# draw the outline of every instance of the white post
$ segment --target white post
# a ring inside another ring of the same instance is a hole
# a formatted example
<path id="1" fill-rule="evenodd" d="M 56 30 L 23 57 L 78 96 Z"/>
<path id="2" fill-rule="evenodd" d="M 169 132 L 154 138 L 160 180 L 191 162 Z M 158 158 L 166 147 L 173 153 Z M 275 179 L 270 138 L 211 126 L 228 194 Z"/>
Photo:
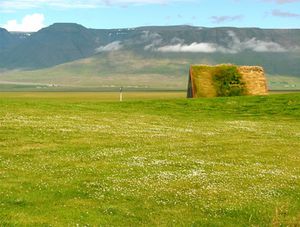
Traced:
<path id="1" fill-rule="evenodd" d="M 124 88 L 120 87 L 120 102 L 124 101 L 123 100 L 123 89 Z"/>

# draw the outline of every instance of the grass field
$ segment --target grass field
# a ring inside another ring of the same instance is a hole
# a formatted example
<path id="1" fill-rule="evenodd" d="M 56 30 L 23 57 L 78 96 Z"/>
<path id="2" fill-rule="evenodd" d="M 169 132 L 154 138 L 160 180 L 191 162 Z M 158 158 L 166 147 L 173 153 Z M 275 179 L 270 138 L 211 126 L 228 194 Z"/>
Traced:
<path id="1" fill-rule="evenodd" d="M 242 97 L 187 100 L 184 93 L 153 93 L 124 93 L 125 102 L 118 103 L 118 94 L 110 93 L 0 93 L 0 226 L 109 226 L 167 226 L 252 226 L 300 226 L 300 94 L 284 94 L 259 97 Z"/>

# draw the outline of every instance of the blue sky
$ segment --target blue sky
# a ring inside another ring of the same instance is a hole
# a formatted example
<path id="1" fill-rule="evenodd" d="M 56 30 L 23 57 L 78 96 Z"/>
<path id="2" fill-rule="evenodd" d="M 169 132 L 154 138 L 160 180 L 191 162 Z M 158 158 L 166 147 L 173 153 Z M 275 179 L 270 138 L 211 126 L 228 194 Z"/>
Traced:
<path id="1" fill-rule="evenodd" d="M 228 26 L 243 27 L 282 28 L 300 28 L 300 0 L 0 0 L 0 26 L 12 31 L 14 30 L 25 31 L 36 31 L 43 27 L 48 26 L 56 22 L 73 22 L 78 23 L 90 28 L 117 28 L 156 25 L 178 25 L 185 24 L 197 26 L 212 27 Z"/>

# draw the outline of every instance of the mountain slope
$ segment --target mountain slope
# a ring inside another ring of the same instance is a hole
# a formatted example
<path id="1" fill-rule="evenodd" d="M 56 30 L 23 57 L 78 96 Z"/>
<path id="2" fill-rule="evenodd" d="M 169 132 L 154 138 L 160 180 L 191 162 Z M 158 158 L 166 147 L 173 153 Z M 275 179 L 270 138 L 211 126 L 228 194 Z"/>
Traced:
<path id="1" fill-rule="evenodd" d="M 0 67 L 12 69 L 22 68 L 27 69 L 34 69 L 54 66 L 60 64 L 83 58 L 90 57 L 97 53 L 113 51 L 122 49 L 123 50 L 134 51 L 138 54 L 153 56 L 168 53 L 175 55 L 179 55 L 183 53 L 204 55 L 202 54 L 215 54 L 233 55 L 240 54 L 239 59 L 248 61 L 250 55 L 254 57 L 264 54 L 263 61 L 267 62 L 264 58 L 271 58 L 275 54 L 282 54 L 289 57 L 282 62 L 281 67 L 286 68 L 284 64 L 290 62 L 289 67 L 292 67 L 291 72 L 295 71 L 299 71 L 299 67 L 293 63 L 295 57 L 297 58 L 300 54 L 300 29 L 270 29 L 248 28 L 209 28 L 186 26 L 148 27 L 144 27 L 129 29 L 89 29 L 77 24 L 68 24 L 60 23 L 48 27 L 41 30 L 22 40 L 17 39 L 8 33 L 2 31 L 2 36 L 7 38 L 0 38 L 0 47 L 7 49 L 6 53 L 1 53 L 0 58 Z M 9 44 L 15 42 L 13 46 Z"/>
<path id="2" fill-rule="evenodd" d="M 96 47 L 95 44 L 95 38 L 90 31 L 82 26 L 75 24 L 55 24 L 47 28 L 43 29 L 27 38 L 21 43 L 12 48 L 10 52 L 5 54 L 3 57 L 1 66 L 8 68 L 41 68 L 55 65 L 66 62 L 71 61 L 89 56 L 93 54 Z"/>
<path id="3" fill-rule="evenodd" d="M 185 88 L 188 69 L 190 64 L 208 64 L 231 63 L 242 65 L 259 65 L 264 67 L 268 75 L 281 75 L 280 83 L 285 81 L 284 77 L 293 82 L 295 77 L 300 78 L 300 29 L 270 29 L 248 28 L 234 28 L 230 27 L 212 28 L 186 26 L 146 27 L 123 29 L 89 29 L 77 24 L 70 24 L 58 23 L 31 34 L 15 33 L 10 33 L 0 28 L 0 81 L 52 84 L 57 84 L 65 86 L 133 86 L 148 87 Z"/>
<path id="4" fill-rule="evenodd" d="M 172 88 L 181 89 L 186 87 L 185 82 L 186 78 L 185 74 L 188 69 L 188 63 L 181 60 L 167 59 L 147 58 L 137 55 L 133 52 L 123 51 L 117 51 L 99 54 L 90 58 L 80 60 L 44 69 L 29 71 L 11 71 L 0 74 L 0 82 L 7 81 L 18 83 L 20 84 L 24 83 L 55 84 L 60 86 L 89 87 L 110 87 L 121 86 L 147 88 Z"/>
<path id="5" fill-rule="evenodd" d="M 176 57 L 169 55 L 151 57 L 147 56 L 139 55 L 135 52 L 125 51 L 113 51 L 100 53 L 92 57 L 44 69 L 28 71 L 13 71 L 0 74 L 0 82 L 20 84 L 31 84 L 40 87 L 39 85 L 54 85 L 64 88 L 72 87 L 77 89 L 86 88 L 111 88 L 123 86 L 128 88 L 151 89 L 186 89 L 189 67 L 190 64 L 204 63 L 207 64 L 215 64 L 223 62 L 232 62 L 239 59 L 231 59 L 231 61 L 224 61 L 225 56 L 219 56 L 219 62 L 214 60 L 217 54 L 210 54 L 206 56 L 190 55 L 186 56 L 182 55 Z M 282 74 L 283 76 L 268 74 L 269 89 L 300 89 L 300 77 L 293 77 Z M 277 61 L 280 61 L 280 56 L 278 56 Z M 275 58 L 270 60 L 272 62 Z M 259 58 L 255 60 L 259 61 Z"/>
<path id="6" fill-rule="evenodd" d="M 18 39 L 13 35 L 6 30 L 2 28 L 0 28 L 0 53 L 6 50 L 8 50 L 18 43 Z"/>

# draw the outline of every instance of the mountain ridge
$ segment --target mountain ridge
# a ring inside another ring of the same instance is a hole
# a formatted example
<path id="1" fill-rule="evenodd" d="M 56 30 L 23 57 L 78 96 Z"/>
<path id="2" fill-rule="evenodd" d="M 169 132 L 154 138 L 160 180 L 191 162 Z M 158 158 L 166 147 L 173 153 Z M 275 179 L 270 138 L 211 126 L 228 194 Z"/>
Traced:
<path id="1" fill-rule="evenodd" d="M 180 60 L 188 64 L 202 63 L 215 64 L 221 63 L 252 64 L 263 66 L 268 74 L 281 75 L 300 76 L 300 29 L 277 29 L 251 28 L 223 27 L 210 28 L 185 25 L 173 26 L 152 26 L 132 28 L 108 29 L 101 29 L 87 28 L 77 23 L 57 23 L 33 33 L 10 33 L 4 29 L 0 29 L 0 71 L 7 70 L 34 70 L 52 67 L 74 61 L 87 58 L 102 58 L 112 67 L 111 72 L 113 74 L 114 61 L 105 53 L 120 52 L 118 60 L 126 62 L 126 51 L 144 61 L 155 59 L 168 60 L 176 62 Z M 150 74 L 157 71 L 154 64 L 151 70 L 147 69 Z M 122 52 L 125 58 L 122 59 Z"/>

